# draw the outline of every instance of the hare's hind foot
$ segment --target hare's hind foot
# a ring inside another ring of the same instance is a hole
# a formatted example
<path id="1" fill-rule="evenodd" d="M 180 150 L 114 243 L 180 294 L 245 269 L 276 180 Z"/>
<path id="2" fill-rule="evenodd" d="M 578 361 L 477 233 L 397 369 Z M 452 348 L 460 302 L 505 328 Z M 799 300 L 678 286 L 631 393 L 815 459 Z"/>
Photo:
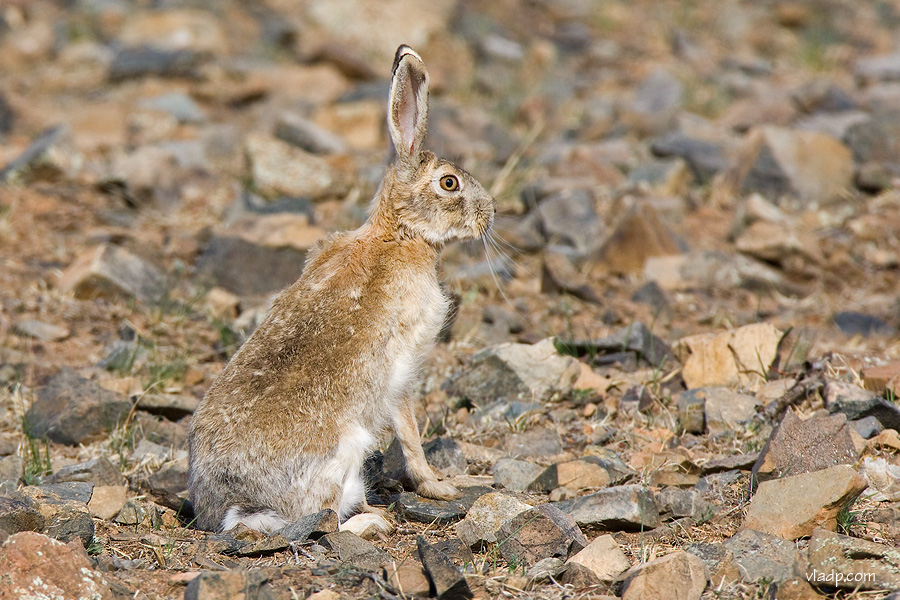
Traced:
<path id="1" fill-rule="evenodd" d="M 452 500 L 460 497 L 461 493 L 457 488 L 450 484 L 436 479 L 427 479 L 418 483 L 416 491 L 420 495 L 429 498 L 439 500 Z"/>
<path id="2" fill-rule="evenodd" d="M 242 514 L 241 509 L 237 506 L 232 506 L 226 512 L 221 524 L 221 531 L 227 531 L 233 528 L 239 524 L 242 524 L 249 528 L 263 533 L 270 534 L 286 526 L 289 522 L 272 510 L 267 510 L 245 514 Z"/>
<path id="3" fill-rule="evenodd" d="M 394 525 L 385 518 L 383 511 L 366 506 L 366 509 L 372 512 L 363 512 L 353 516 L 340 524 L 339 531 L 349 531 L 364 539 L 373 539 L 383 537 L 391 533 L 394 529 Z"/>

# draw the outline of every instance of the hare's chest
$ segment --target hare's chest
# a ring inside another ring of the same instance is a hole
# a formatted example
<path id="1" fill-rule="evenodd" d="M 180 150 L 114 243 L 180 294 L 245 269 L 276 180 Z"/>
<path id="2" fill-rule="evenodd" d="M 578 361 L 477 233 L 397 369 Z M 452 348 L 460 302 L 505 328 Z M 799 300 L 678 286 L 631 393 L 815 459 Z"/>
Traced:
<path id="1" fill-rule="evenodd" d="M 402 310 L 398 311 L 397 318 L 393 325 L 394 331 L 390 337 L 394 342 L 388 350 L 387 357 L 391 361 L 389 386 L 392 392 L 400 393 L 406 388 L 416 373 L 418 367 L 433 344 L 444 322 L 450 303 L 436 284 L 415 292 L 412 296 L 405 299 Z M 417 302 L 410 302 L 414 297 Z"/>

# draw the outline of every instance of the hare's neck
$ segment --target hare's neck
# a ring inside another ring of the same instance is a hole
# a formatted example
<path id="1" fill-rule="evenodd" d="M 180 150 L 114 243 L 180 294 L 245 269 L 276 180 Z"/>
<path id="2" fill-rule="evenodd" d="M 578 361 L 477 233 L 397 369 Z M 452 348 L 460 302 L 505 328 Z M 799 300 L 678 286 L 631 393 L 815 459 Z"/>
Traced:
<path id="1" fill-rule="evenodd" d="M 441 249 L 430 243 L 422 236 L 411 232 L 400 224 L 392 201 L 393 194 L 409 192 L 401 192 L 398 188 L 404 187 L 395 185 L 392 176 L 386 178 L 373 201 L 369 218 L 365 226 L 366 234 L 373 239 L 397 244 L 406 250 L 425 259 L 430 263 L 436 262 Z"/>

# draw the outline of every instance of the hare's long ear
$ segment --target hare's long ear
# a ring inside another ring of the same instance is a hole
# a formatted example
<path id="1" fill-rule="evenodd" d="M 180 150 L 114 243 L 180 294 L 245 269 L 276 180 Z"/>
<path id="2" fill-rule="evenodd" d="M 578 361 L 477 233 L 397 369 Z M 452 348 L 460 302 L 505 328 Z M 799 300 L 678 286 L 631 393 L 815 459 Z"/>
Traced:
<path id="1" fill-rule="evenodd" d="M 428 101 L 429 78 L 421 57 L 407 45 L 401 45 L 397 50 L 394 61 L 389 104 L 388 122 L 391 136 L 399 159 L 405 161 L 415 157 L 421 152 L 426 132 Z"/>

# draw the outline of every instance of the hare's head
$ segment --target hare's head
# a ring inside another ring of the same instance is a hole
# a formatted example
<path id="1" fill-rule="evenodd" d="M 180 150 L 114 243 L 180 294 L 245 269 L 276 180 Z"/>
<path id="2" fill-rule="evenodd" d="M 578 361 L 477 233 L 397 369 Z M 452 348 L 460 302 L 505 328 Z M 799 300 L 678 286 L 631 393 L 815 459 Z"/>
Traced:
<path id="1" fill-rule="evenodd" d="M 450 241 L 478 238 L 484 234 L 492 224 L 496 203 L 489 193 L 465 170 L 422 149 L 427 123 L 429 78 L 422 59 L 406 45 L 398 47 L 394 62 L 388 113 L 388 123 L 397 158 L 386 179 L 379 203 L 390 202 L 396 226 L 403 235 L 414 237 L 420 236 L 433 245 L 438 246 Z"/>

